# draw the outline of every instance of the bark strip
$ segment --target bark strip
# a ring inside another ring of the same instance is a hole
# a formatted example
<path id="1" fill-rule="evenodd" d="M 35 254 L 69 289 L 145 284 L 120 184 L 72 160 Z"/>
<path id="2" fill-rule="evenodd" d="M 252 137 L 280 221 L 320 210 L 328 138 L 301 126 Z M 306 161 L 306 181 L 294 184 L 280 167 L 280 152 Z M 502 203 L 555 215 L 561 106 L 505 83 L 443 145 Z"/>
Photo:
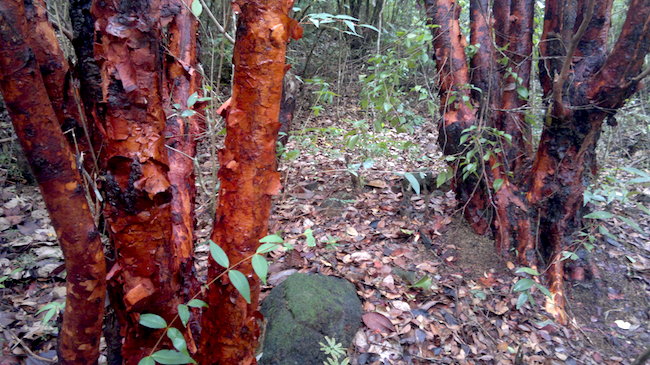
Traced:
<path id="1" fill-rule="evenodd" d="M 101 241 L 88 206 L 74 156 L 70 151 L 49 98 L 35 56 L 26 41 L 31 30 L 27 24 L 23 2 L 19 0 L 0 1 L 0 87 L 18 137 L 38 182 L 65 257 L 67 295 L 62 327 L 59 337 L 59 361 L 63 364 L 93 364 L 98 361 L 106 284 L 106 271 Z"/>
<path id="2" fill-rule="evenodd" d="M 111 269 L 110 290 L 111 299 L 120 322 L 121 333 L 123 337 L 122 355 L 125 364 L 136 364 L 151 351 L 162 331 L 149 329 L 137 324 L 141 313 L 154 313 L 160 315 L 169 323 L 176 314 L 176 306 L 182 301 L 179 257 L 175 255 L 172 239 L 172 215 L 171 211 L 172 187 L 168 177 L 169 170 L 168 151 L 165 146 L 164 133 L 166 122 L 163 106 L 161 27 L 160 20 L 161 2 L 156 0 L 122 0 L 113 2 L 94 2 L 92 12 L 96 20 L 95 58 L 101 73 L 102 99 L 96 104 L 100 128 L 104 134 L 105 146 L 102 153 L 103 187 L 106 201 L 104 214 L 115 252 L 116 262 Z"/>
<path id="3" fill-rule="evenodd" d="M 271 197 L 279 192 L 281 187 L 275 153 L 276 142 L 280 125 L 278 121 L 282 91 L 282 82 L 285 72 L 285 59 L 286 45 L 290 37 L 300 37 L 298 24 L 287 16 L 293 2 L 284 0 L 261 1 L 239 0 L 234 2 L 234 8 L 239 14 L 233 61 L 235 65 L 231 103 L 226 122 L 227 133 L 224 149 L 219 152 L 220 168 L 219 175 L 221 182 L 218 207 L 211 239 L 222 247 L 228 255 L 231 263 L 236 263 L 254 253 L 259 244 L 259 239 L 266 235 L 271 205 Z M 210 306 L 203 315 L 199 363 L 204 364 L 255 364 L 255 345 L 258 339 L 260 314 L 257 310 L 259 298 L 259 282 L 254 276 L 249 260 L 237 268 L 249 279 L 251 290 L 251 305 L 247 303 L 226 277 L 212 285 L 208 290 L 207 301 Z M 214 264 L 209 269 L 209 278 L 213 278 L 223 271 Z"/>

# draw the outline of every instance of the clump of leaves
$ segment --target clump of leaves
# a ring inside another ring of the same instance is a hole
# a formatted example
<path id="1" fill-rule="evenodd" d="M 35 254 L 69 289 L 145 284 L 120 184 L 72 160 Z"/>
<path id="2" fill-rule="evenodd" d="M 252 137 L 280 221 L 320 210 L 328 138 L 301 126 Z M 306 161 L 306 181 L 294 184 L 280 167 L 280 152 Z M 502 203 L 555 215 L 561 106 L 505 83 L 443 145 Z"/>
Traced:
<path id="1" fill-rule="evenodd" d="M 174 322 L 179 318 L 183 327 L 187 327 L 191 316 L 190 308 L 206 308 L 209 304 L 197 298 L 203 293 L 199 292 L 185 304 L 179 304 L 177 308 L 177 315 L 169 323 L 161 316 L 151 313 L 140 314 L 139 323 L 143 326 L 154 329 L 165 329 L 164 334 L 158 339 L 159 344 L 165 334 L 171 341 L 174 349 L 163 349 L 156 351 L 157 344 L 153 349 L 150 354 L 139 361 L 138 365 L 173 364 L 196 364 L 195 360 L 190 356 L 185 339 L 181 331 L 173 326 Z M 254 272 L 265 285 L 268 272 L 269 264 L 263 255 L 279 248 L 283 241 L 282 237 L 276 234 L 266 236 L 260 240 L 260 245 L 254 254 L 232 265 L 225 251 L 217 244 L 211 240 L 208 241 L 210 256 L 217 264 L 225 268 L 226 270 L 206 284 L 207 288 L 227 273 L 230 281 L 247 303 L 251 303 L 250 285 L 246 276 L 235 268 L 250 259 Z"/>
<path id="2" fill-rule="evenodd" d="M 65 302 L 50 302 L 39 309 L 36 314 L 39 314 L 45 312 L 45 314 L 42 319 L 42 323 L 46 326 L 49 322 L 51 320 L 63 310 L 65 306 Z"/>
<path id="3" fill-rule="evenodd" d="M 329 357 L 324 361 L 324 365 L 348 365 L 350 362 L 349 357 L 345 356 L 346 352 L 341 343 L 338 343 L 335 339 L 325 336 L 325 342 L 327 343 L 320 342 L 320 350 L 325 353 Z"/>
<path id="4" fill-rule="evenodd" d="M 530 291 L 532 287 L 535 287 L 548 297 L 552 298 L 550 291 L 544 286 L 539 283 L 533 279 L 528 277 L 526 277 L 517 281 L 514 285 L 512 289 L 514 292 L 518 292 L 520 293 L 516 304 L 516 308 L 519 309 L 527 302 L 534 306 L 536 303 Z M 521 267 L 514 272 L 517 274 L 527 274 L 531 276 L 536 277 L 540 275 L 538 271 L 532 268 L 528 267 Z"/>

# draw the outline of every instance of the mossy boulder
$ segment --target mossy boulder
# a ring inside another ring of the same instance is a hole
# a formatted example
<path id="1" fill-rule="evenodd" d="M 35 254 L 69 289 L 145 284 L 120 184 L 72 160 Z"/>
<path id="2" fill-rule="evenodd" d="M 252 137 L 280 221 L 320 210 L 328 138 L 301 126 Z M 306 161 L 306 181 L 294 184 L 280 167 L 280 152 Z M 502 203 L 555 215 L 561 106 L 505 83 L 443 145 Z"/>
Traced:
<path id="1" fill-rule="evenodd" d="M 262 357 L 259 363 L 263 365 L 291 365 L 295 364 L 306 365 L 321 365 L 327 356 L 320 350 L 319 342 L 325 342 L 325 336 L 335 339 L 345 347 L 349 347 L 356 332 L 360 326 L 362 311 L 361 303 L 352 284 L 343 279 L 320 275 L 295 273 L 271 291 L 270 295 L 262 302 L 261 311 L 267 320 Z"/>

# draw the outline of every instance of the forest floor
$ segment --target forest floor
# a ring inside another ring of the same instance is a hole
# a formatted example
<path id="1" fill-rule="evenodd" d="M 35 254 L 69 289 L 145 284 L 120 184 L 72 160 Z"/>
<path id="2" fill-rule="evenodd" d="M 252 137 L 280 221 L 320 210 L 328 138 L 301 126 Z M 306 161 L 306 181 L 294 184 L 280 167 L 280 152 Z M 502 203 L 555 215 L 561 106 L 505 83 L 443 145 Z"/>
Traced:
<path id="1" fill-rule="evenodd" d="M 491 239 L 474 235 L 464 222 L 453 193 L 438 189 L 415 194 L 399 173 L 423 171 L 437 173 L 446 165 L 436 146 L 436 131 L 431 125 L 416 126 L 415 133 L 373 132 L 362 119 L 366 118 L 352 102 L 314 117 L 295 118 L 301 131 L 293 134 L 281 165 L 284 190 L 276 200 L 269 230 L 283 235 L 287 249 L 273 252 L 268 285 L 263 288 L 263 295 L 293 272 L 309 272 L 342 277 L 354 284 L 363 303 L 364 323 L 355 337 L 350 355 L 353 364 L 514 364 L 517 357 L 520 364 L 630 364 L 650 343 L 650 217 L 636 207 L 637 201 L 610 203 L 606 209 L 634 220 L 640 230 L 631 229 L 627 222 L 616 218 L 600 221 L 612 234 L 611 238 L 594 232 L 594 249 L 587 253 L 577 241 L 575 250 L 582 259 L 572 266 L 567 284 L 570 325 L 563 327 L 554 324 L 543 308 L 544 296 L 533 288 L 535 301 L 516 310 L 517 294 L 511 290 L 519 278 L 513 259 L 496 256 Z M 65 297 L 63 259 L 37 187 L 9 178 L 13 159 L 4 157 L 0 185 L 0 364 L 49 364 L 55 353 L 56 319 L 44 325 L 43 317 L 56 310 L 38 312 L 51 303 L 63 303 Z M 197 246 L 197 268 L 204 271 L 207 260 L 207 246 L 202 242 L 209 235 L 214 202 L 204 193 L 197 204 L 197 228 L 201 241 Z M 214 160 L 204 154 L 201 160 L 203 183 L 210 185 Z M 315 243 L 307 244 L 306 230 L 311 230 Z M 605 166 L 620 166 L 620 160 L 605 161 Z M 648 207 L 649 190 L 639 196 Z M 356 143 L 349 142 L 353 134 L 358 135 Z M 0 119 L 4 131 L 7 119 Z M 333 110 L 345 110 L 339 116 Z"/>

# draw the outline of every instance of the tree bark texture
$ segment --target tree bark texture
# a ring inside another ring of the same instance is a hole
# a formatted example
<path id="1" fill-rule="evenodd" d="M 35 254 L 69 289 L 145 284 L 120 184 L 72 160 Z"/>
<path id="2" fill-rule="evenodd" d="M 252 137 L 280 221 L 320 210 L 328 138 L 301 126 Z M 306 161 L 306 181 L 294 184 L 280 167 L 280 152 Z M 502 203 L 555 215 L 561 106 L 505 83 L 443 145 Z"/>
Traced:
<path id="1" fill-rule="evenodd" d="M 220 169 L 219 176 L 221 182 L 217 212 L 211 239 L 224 249 L 233 264 L 253 254 L 259 245 L 259 240 L 266 235 L 272 197 L 281 190 L 280 175 L 276 170 L 277 165 L 275 151 L 280 124 L 278 120 L 282 93 L 282 81 L 286 70 L 285 59 L 286 46 L 290 37 L 297 38 L 301 35 L 299 24 L 287 15 L 294 1 L 280 0 L 265 1 L 239 0 L 233 3 L 233 8 L 239 15 L 233 60 L 235 67 L 230 107 L 226 120 L 227 132 L 224 149 L 219 152 Z M 248 260 L 237 268 L 249 279 L 251 290 L 251 304 L 247 303 L 225 276 L 208 288 L 207 301 L 210 307 L 206 309 L 202 319 L 202 333 L 199 360 L 200 364 L 255 364 L 255 345 L 258 339 L 260 315 L 258 311 L 259 283 L 253 276 L 253 270 Z M 213 278 L 222 273 L 222 269 L 212 265 L 209 270 L 209 278 Z"/>
<path id="2" fill-rule="evenodd" d="M 588 0 L 568 3 L 557 0 L 546 1 L 544 29 L 540 46 L 540 80 L 548 108 L 538 149 L 533 155 L 530 128 L 525 119 L 532 62 L 533 1 L 494 0 L 491 12 L 488 1 L 474 0 L 470 1 L 471 43 L 480 45 L 470 64 L 466 60 L 464 39 L 459 26 L 460 7 L 455 0 L 425 0 L 429 22 L 440 26 L 432 29 L 443 111 L 439 141 L 445 153 L 463 156 L 472 148 L 479 148 L 478 156 L 486 161 L 475 177 L 460 181 L 457 172 L 455 189 L 466 210 L 465 214 L 476 231 L 481 231 L 489 209 L 495 213 L 490 225 L 495 234 L 497 251 L 504 255 L 514 246 L 520 265 L 535 267 L 541 262 L 548 266 L 548 279 L 553 298 L 547 302 L 546 308 L 561 324 L 567 321 L 564 305 L 562 252 L 571 242 L 572 233 L 580 227 L 584 189 L 596 172 L 595 149 L 603 120 L 615 113 L 636 90 L 645 57 L 650 47 L 650 3 L 644 0 L 631 0 L 623 30 L 612 51 L 607 53 L 606 44 L 613 2 Z M 476 125 L 476 135 L 494 143 L 484 148 L 470 142 L 460 143 L 461 131 Z M 470 81 L 481 92 L 470 92 L 467 86 Z M 506 141 L 494 130 L 506 133 L 511 141 Z M 503 56 L 507 56 L 507 63 L 496 63 Z M 502 53 L 496 51 L 492 44 L 501 48 Z"/>
<path id="3" fill-rule="evenodd" d="M 24 1 L 27 21 L 30 31 L 26 35 L 28 43 L 34 53 L 41 72 L 50 101 L 68 141 L 75 152 L 89 155 L 84 157 L 85 165 L 90 168 L 94 167 L 95 154 L 91 147 L 91 140 L 88 134 L 89 129 L 83 112 L 83 105 L 79 97 L 73 72 L 60 46 L 55 32 L 48 20 L 46 4 L 43 0 Z"/>
<path id="4" fill-rule="evenodd" d="M 164 132 L 170 133 L 171 144 L 191 150 L 194 143 L 174 143 L 181 133 L 190 141 L 193 134 L 183 121 L 183 129 L 174 130 L 176 120 L 169 122 L 173 126 L 168 129 L 163 104 L 164 85 L 163 78 L 162 15 L 169 16 L 180 12 L 184 4 L 154 0 L 122 1 L 112 2 L 93 2 L 92 13 L 96 20 L 95 59 L 100 71 L 102 96 L 96 107 L 99 128 L 103 134 L 104 148 L 100 157 L 104 173 L 103 186 L 106 201 L 104 214 L 115 254 L 115 261 L 110 271 L 110 296 L 120 322 L 121 333 L 124 338 L 122 349 L 123 361 L 127 364 L 136 363 L 150 352 L 163 331 L 149 329 L 137 324 L 141 313 L 157 313 L 169 323 L 176 314 L 178 304 L 182 303 L 183 281 L 181 268 L 190 265 L 188 251 L 192 238 L 185 230 L 191 223 L 190 208 L 192 187 L 181 185 L 170 176 L 170 159 Z M 179 70 L 170 70 L 172 88 L 180 97 L 191 90 L 190 82 L 178 79 L 187 77 Z M 193 62 L 181 53 L 188 51 L 186 41 L 174 38 L 173 48 L 180 60 Z M 174 33 L 174 37 L 191 35 Z"/>
<path id="5" fill-rule="evenodd" d="M 41 59 L 45 62 L 42 66 L 38 61 L 41 43 L 32 45 L 39 51 L 31 50 L 29 42 L 34 40 L 26 36 L 35 30 L 28 25 L 38 23 L 37 34 L 53 34 L 49 24 L 41 15 L 30 13 L 30 20 L 26 18 L 25 5 L 22 0 L 0 2 L 0 87 L 16 132 L 38 182 L 64 255 L 67 274 L 66 285 L 66 305 L 59 340 L 59 361 L 63 364 L 95 364 L 98 358 L 106 285 L 106 271 L 102 246 L 99 233 L 96 228 L 85 196 L 81 178 L 76 161 L 61 130 L 60 122 L 65 118 L 65 113 L 56 114 L 53 105 L 63 109 L 59 95 L 60 85 L 54 90 L 49 89 L 49 80 L 65 78 L 67 71 L 64 61 L 54 49 L 50 59 Z M 27 8 L 43 4 L 37 2 L 27 4 Z M 44 79 L 41 73 L 48 69 L 49 75 Z M 31 11 L 41 11 L 32 7 Z M 55 93 L 48 96 L 48 91 Z"/>
<path id="6" fill-rule="evenodd" d="M 202 127 L 196 110 L 201 104 L 198 100 L 200 90 L 201 78 L 197 69 L 198 57 L 197 39 L 198 21 L 190 11 L 192 0 L 167 0 L 167 7 L 174 9 L 167 31 L 169 53 L 165 56 L 163 96 L 167 118 L 165 130 L 166 145 L 170 169 L 168 174 L 172 196 L 171 201 L 171 244 L 177 258 L 172 263 L 171 271 L 180 273 L 181 292 L 177 294 L 183 302 L 187 302 L 200 288 L 193 269 L 193 257 L 195 238 L 195 202 L 196 194 L 194 166 L 194 158 L 196 154 L 196 141 Z M 196 344 L 190 328 L 198 332 L 200 310 L 195 310 L 192 324 L 185 333 L 188 348 L 192 353 L 196 352 Z M 180 104 L 181 108 L 173 107 Z"/>

